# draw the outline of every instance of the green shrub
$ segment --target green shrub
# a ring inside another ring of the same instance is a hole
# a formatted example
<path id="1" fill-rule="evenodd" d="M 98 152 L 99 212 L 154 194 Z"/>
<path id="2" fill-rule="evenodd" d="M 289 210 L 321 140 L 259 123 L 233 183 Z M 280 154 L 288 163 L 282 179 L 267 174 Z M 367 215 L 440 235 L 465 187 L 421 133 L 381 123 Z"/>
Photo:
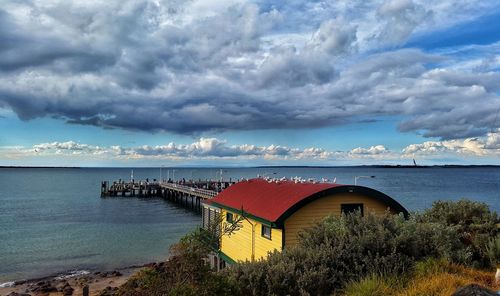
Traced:
<path id="1" fill-rule="evenodd" d="M 118 293 L 120 295 L 141 295 L 140 291 L 144 290 L 155 289 L 159 283 L 161 275 L 157 270 L 150 268 L 144 268 L 138 272 L 129 279 L 128 279 L 126 283 L 121 286 Z"/>
<path id="2" fill-rule="evenodd" d="M 187 296 L 194 295 L 232 295 L 232 287 L 227 278 L 223 274 L 219 274 L 212 271 L 204 259 L 211 248 L 205 244 L 206 235 L 203 231 L 197 230 L 183 237 L 178 244 L 172 246 L 170 250 L 171 256 L 169 260 L 160 265 L 142 270 L 131 278 L 118 290 L 117 295 L 128 296 L 140 296 L 181 295 Z"/>
<path id="3" fill-rule="evenodd" d="M 434 274 L 440 273 L 448 271 L 450 265 L 449 261 L 443 258 L 427 258 L 427 259 L 415 263 L 413 270 L 413 275 L 416 277 L 426 277 L 431 276 Z"/>
<path id="4" fill-rule="evenodd" d="M 299 234 L 299 245 L 289 246 L 282 252 L 274 252 L 265 260 L 234 265 L 220 273 L 211 272 L 203 257 L 213 249 L 215 239 L 209 232 L 199 231 L 192 232 L 171 248 L 171 258 L 160 268 L 144 271 L 130 280 L 119 290 L 119 295 L 295 295 L 329 295 L 343 291 L 348 295 L 388 295 L 390 290 L 403 286 L 408 276 L 419 279 L 432 278 L 436 273 L 442 277 L 427 284 L 423 279 L 411 287 L 418 296 L 419 290 L 434 291 L 442 279 L 453 279 L 453 285 L 449 285 L 450 290 L 465 280 L 455 273 L 450 274 L 444 269 L 454 268 L 460 270 L 455 263 L 471 266 L 489 266 L 499 262 L 500 254 L 500 234 L 497 227 L 498 217 L 483 204 L 469 201 L 453 202 L 436 202 L 432 208 L 407 219 L 387 213 L 381 216 L 353 214 L 327 217 L 322 222 Z"/>
<path id="5" fill-rule="evenodd" d="M 486 248 L 486 253 L 491 265 L 495 267 L 496 267 L 500 266 L 500 234 L 490 240 Z"/>
<path id="6" fill-rule="evenodd" d="M 451 225 L 430 219 L 424 222 L 421 216 L 412 217 L 408 220 L 401 216 L 395 216 L 388 213 L 382 216 L 367 215 L 363 216 L 358 213 L 340 216 L 330 216 L 310 229 L 299 234 L 300 245 L 289 247 L 282 253 L 271 254 L 265 262 L 247 263 L 234 266 L 228 274 L 233 282 L 241 284 L 241 294 L 248 295 L 327 295 L 341 290 L 351 281 L 356 281 L 371 275 L 404 274 L 413 269 L 415 262 L 429 258 L 443 258 L 447 261 L 471 264 L 473 257 L 473 247 L 465 243 L 459 235 L 463 228 L 459 225 Z"/>
<path id="7" fill-rule="evenodd" d="M 266 279 L 269 273 L 268 274 L 269 263 L 262 261 L 257 261 L 259 262 L 246 263 L 235 265 L 227 269 L 222 272 L 229 280 L 230 285 L 234 286 L 236 291 L 235 295 L 267 295 L 268 288 L 266 284 Z"/>
<path id="8" fill-rule="evenodd" d="M 431 208 L 416 216 L 423 223 L 438 223 L 446 226 L 455 228 L 462 243 L 469 248 L 470 256 L 468 262 L 457 262 L 478 267 L 490 267 L 491 263 L 487 253 L 487 246 L 492 237 L 500 233 L 497 225 L 500 221 L 496 212 L 492 212 L 486 204 L 468 200 L 461 200 L 457 201 L 436 201 Z"/>
<path id="9" fill-rule="evenodd" d="M 344 290 L 343 295 L 348 296 L 385 296 L 390 295 L 395 292 L 395 290 L 399 289 L 405 285 L 404 280 L 403 280 L 395 276 L 371 275 L 365 278 L 364 278 L 359 281 L 353 281 L 349 282 Z"/>
<path id="10" fill-rule="evenodd" d="M 458 253 L 466 257 L 460 250 L 461 243 L 453 229 L 437 223 L 431 224 L 420 224 L 414 219 L 406 220 L 401 216 L 395 216 L 388 213 L 382 217 L 370 215 L 363 217 L 359 213 L 339 217 L 331 216 L 307 231 L 300 233 L 300 245 L 293 247 L 289 247 L 282 253 L 271 254 L 266 262 L 247 263 L 234 266 L 228 274 L 234 282 L 240 283 L 243 287 L 240 291 L 245 295 L 328 295 L 345 287 L 348 282 L 360 279 L 372 274 L 403 273 L 412 268 L 414 262 L 428 256 L 456 257 Z"/>

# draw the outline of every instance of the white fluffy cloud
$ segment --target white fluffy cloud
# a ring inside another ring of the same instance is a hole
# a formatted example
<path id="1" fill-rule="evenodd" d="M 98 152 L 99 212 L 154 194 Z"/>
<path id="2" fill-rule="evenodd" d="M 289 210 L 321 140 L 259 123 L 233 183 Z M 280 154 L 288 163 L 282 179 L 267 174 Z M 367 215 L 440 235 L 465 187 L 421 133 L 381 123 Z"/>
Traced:
<path id="1" fill-rule="evenodd" d="M 428 141 L 420 144 L 413 144 L 406 147 L 402 152 L 409 155 L 413 154 L 442 156 L 449 153 L 456 154 L 480 156 L 500 156 L 500 129 L 495 132 L 488 133 L 486 137 L 478 138 L 469 138 L 461 140 L 432 141 Z"/>
<path id="2" fill-rule="evenodd" d="M 380 155 L 384 155 L 388 153 L 391 153 L 382 145 L 375 145 L 377 146 L 372 146 L 368 148 L 363 148 L 359 147 L 351 150 L 350 153 L 352 155 L 367 156 Z"/>
<path id="3" fill-rule="evenodd" d="M 121 159 L 156 158 L 173 159 L 179 159 L 250 158 L 275 159 L 330 159 L 338 156 L 343 158 L 343 153 L 337 152 L 330 152 L 320 148 L 313 147 L 304 149 L 292 148 L 277 145 L 259 146 L 247 144 L 241 145 L 228 145 L 226 141 L 215 138 L 200 138 L 199 140 L 190 144 L 181 144 L 169 143 L 165 145 L 150 146 L 146 145 L 134 147 L 128 147 L 114 146 L 104 147 L 78 143 L 73 141 L 44 143 L 34 145 L 30 148 L 20 147 L 1 147 L 5 156 L 25 157 L 35 155 L 39 157 L 59 155 L 112 158 Z"/>
<path id="4" fill-rule="evenodd" d="M 133 147 L 111 146 L 98 146 L 78 143 L 73 141 L 44 143 L 34 145 L 30 147 L 0 147 L 3 158 L 24 158 L 35 156 L 39 158 L 57 156 L 83 157 L 93 159 L 121 160 L 142 159 L 160 159 L 177 161 L 214 159 L 219 160 L 290 160 L 323 161 L 327 164 L 331 164 L 337 161 L 367 160 L 373 163 L 388 161 L 392 161 L 396 163 L 410 159 L 418 155 L 420 159 L 445 157 L 450 155 L 459 156 L 467 155 L 477 157 L 500 157 L 500 129 L 496 132 L 488 133 L 487 137 L 471 138 L 460 140 L 430 141 L 419 144 L 412 144 L 399 151 L 387 149 L 384 145 L 377 145 L 365 148 L 359 147 L 345 151 L 330 151 L 322 148 L 312 147 L 302 149 L 277 145 L 259 146 L 250 144 L 230 145 L 227 141 L 214 138 L 202 138 L 190 144 L 183 144 L 169 143 L 165 145 L 150 146 L 146 145 Z"/>
<path id="5" fill-rule="evenodd" d="M 494 119 L 496 110 L 500 107 L 498 72 L 484 71 L 479 75 L 474 69 L 453 68 L 445 55 L 431 55 L 417 49 L 388 49 L 402 44 L 412 36 L 472 19 L 495 7 L 497 1 L 443 1 L 405 0 L 377 1 L 287 1 L 272 4 L 267 1 L 173 1 L 169 0 L 51 1 L 10 1 L 3 1 L 0 11 L 0 105 L 10 108 L 24 121 L 40 117 L 55 117 L 71 123 L 145 131 L 168 131 L 187 134 L 216 130 L 281 129 L 336 125 L 376 117 L 401 115 L 400 130 L 418 132 L 427 137 L 438 137 L 444 140 L 484 136 L 493 125 L 500 126 Z"/>
<path id="6" fill-rule="evenodd" d="M 33 145 L 32 151 L 39 153 L 50 152 L 54 152 L 54 150 L 56 154 L 61 154 L 65 152 L 70 152 L 74 154 L 87 153 L 99 154 L 102 150 L 99 146 L 95 146 L 84 144 L 80 144 L 76 142 L 72 141 L 68 141 L 66 142 L 60 142 L 44 143 Z"/>

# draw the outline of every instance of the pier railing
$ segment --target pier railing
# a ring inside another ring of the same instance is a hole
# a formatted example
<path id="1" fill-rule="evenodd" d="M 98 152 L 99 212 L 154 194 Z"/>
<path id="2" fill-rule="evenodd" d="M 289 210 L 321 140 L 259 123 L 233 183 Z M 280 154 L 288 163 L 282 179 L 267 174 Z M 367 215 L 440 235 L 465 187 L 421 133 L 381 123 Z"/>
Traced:
<path id="1" fill-rule="evenodd" d="M 178 191 L 184 193 L 196 196 L 198 196 L 205 199 L 210 199 L 216 196 L 218 193 L 217 191 L 199 188 L 196 188 L 175 183 L 161 182 L 159 186 L 165 189 L 170 189 Z"/>
<path id="2" fill-rule="evenodd" d="M 116 181 L 111 184 L 107 181 L 101 182 L 101 197 L 132 197 L 149 198 L 160 197 L 180 205 L 186 208 L 201 212 L 202 206 L 202 202 L 213 198 L 219 193 L 236 182 L 231 180 L 227 181 L 214 181 L 210 180 L 204 181 L 197 181 L 185 180 L 174 182 L 172 180 L 159 182 L 155 180 L 151 183 L 147 178 L 146 181 Z"/>

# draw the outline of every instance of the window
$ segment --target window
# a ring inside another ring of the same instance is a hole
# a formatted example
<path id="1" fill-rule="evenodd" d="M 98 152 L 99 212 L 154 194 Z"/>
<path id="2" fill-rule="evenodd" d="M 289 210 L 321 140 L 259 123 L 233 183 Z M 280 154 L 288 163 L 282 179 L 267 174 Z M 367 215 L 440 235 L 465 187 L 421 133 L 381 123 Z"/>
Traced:
<path id="1" fill-rule="evenodd" d="M 262 225 L 261 235 L 266 238 L 271 240 L 271 227 L 264 225 Z"/>
<path id="2" fill-rule="evenodd" d="M 341 211 L 343 214 L 347 214 L 359 211 L 363 217 L 364 211 L 364 207 L 362 203 L 354 203 L 352 204 L 341 204 Z"/>
<path id="3" fill-rule="evenodd" d="M 219 265 L 219 270 L 222 270 L 226 268 L 226 262 L 224 260 L 220 260 Z"/>
<path id="4" fill-rule="evenodd" d="M 233 221 L 233 214 L 231 213 L 226 213 L 226 221 L 232 223 Z"/>

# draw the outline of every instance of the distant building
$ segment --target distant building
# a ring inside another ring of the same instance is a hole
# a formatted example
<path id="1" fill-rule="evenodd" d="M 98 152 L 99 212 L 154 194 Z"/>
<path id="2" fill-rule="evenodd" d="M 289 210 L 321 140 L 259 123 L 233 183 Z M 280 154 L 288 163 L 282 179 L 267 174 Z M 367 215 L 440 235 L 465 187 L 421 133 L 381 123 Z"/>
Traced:
<path id="1" fill-rule="evenodd" d="M 298 232 L 312 226 L 323 218 L 331 214 L 338 215 L 355 211 L 360 211 L 363 215 L 370 212 L 380 216 L 388 210 L 395 214 L 402 213 L 407 217 L 408 211 L 392 198 L 376 190 L 366 187 L 340 184 L 268 180 L 258 178 L 239 182 L 229 187 L 203 206 L 203 227 L 209 225 L 210 221 L 222 221 L 219 223 L 229 223 L 241 219 L 241 228 L 229 235 L 223 235 L 220 242 L 220 253 L 211 257 L 212 265 L 218 268 L 224 267 L 226 263 L 231 264 L 240 261 L 251 261 L 265 258 L 268 253 L 276 250 L 280 251 L 298 243 Z"/>

